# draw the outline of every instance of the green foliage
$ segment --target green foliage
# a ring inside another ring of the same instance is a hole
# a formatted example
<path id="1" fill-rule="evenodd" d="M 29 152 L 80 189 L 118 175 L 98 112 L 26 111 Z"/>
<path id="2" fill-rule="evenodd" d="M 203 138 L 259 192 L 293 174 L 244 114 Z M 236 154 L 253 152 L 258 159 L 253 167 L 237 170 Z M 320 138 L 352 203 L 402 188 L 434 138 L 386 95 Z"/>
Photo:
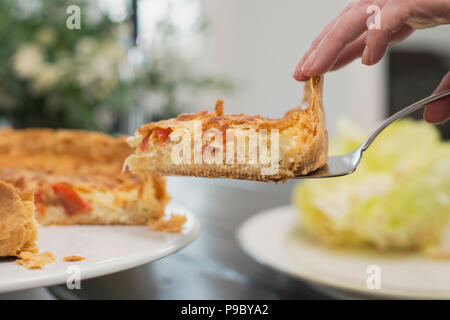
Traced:
<path id="1" fill-rule="evenodd" d="M 131 106 L 143 106 L 145 102 L 141 101 L 144 94 L 155 92 L 163 96 L 164 106 L 157 115 L 147 114 L 145 120 L 170 117 L 179 112 L 183 104 L 178 97 L 179 91 L 186 87 L 196 90 L 229 88 L 228 82 L 212 77 L 204 77 L 192 74 L 187 59 L 170 48 L 159 48 L 142 52 L 143 60 L 131 77 L 124 76 L 124 70 L 133 69 L 128 54 L 131 42 L 131 28 L 129 17 L 120 22 L 112 20 L 108 14 L 97 9 L 94 13 L 96 17 L 89 17 L 89 12 L 92 1 L 82 0 L 77 1 L 61 0 L 1 0 L 0 5 L 0 65 L 0 118 L 5 118 L 16 127 L 58 127 L 92 129 L 110 132 L 123 129 L 123 120 Z M 69 30 L 66 26 L 67 6 L 77 4 L 81 9 L 81 30 Z M 170 19 L 163 23 L 165 29 L 170 30 Z M 172 37 L 175 29 L 161 36 Z"/>

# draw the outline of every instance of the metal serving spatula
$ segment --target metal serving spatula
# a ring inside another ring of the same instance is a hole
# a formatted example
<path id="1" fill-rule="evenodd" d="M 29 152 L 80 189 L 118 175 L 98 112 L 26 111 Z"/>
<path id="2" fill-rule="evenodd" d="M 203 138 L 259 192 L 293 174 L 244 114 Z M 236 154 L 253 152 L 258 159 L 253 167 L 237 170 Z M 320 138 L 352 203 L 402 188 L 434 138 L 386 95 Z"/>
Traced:
<path id="1" fill-rule="evenodd" d="M 450 89 L 443 92 L 429 96 L 406 107 L 394 114 L 382 122 L 366 139 L 360 146 L 350 153 L 338 156 L 332 156 L 328 157 L 327 164 L 323 167 L 306 175 L 297 176 L 293 179 L 327 178 L 336 177 L 351 174 L 357 169 L 362 158 L 363 152 L 369 148 L 369 147 L 375 139 L 384 129 L 397 120 L 405 117 L 415 111 L 434 101 L 438 100 L 450 95 Z"/>

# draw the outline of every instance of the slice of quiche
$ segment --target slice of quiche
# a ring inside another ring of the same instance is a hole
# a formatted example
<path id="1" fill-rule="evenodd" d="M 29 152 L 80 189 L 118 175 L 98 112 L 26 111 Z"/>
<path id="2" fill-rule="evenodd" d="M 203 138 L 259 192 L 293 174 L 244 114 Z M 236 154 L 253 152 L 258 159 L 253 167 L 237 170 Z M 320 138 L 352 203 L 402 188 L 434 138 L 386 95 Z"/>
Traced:
<path id="1" fill-rule="evenodd" d="M 216 103 L 215 112 L 202 111 L 194 114 L 181 114 L 177 118 L 146 124 L 137 130 L 134 137 L 128 138 L 128 143 L 135 148 L 135 153 L 126 159 L 125 166 L 135 173 L 157 173 L 163 175 L 177 175 L 211 177 L 224 177 L 238 179 L 269 181 L 284 180 L 299 175 L 305 175 L 325 165 L 327 160 L 328 138 L 322 101 L 323 77 L 313 77 L 305 86 L 305 92 L 302 106 L 289 111 L 281 119 L 269 119 L 258 116 L 237 115 L 233 114 L 225 115 L 223 109 L 223 100 Z"/>
<path id="2" fill-rule="evenodd" d="M 24 252 L 38 252 L 37 247 L 34 243 L 37 238 L 37 224 L 34 217 L 33 195 L 30 193 L 22 193 L 11 185 L 0 180 L 0 256 L 16 256 Z"/>
<path id="3" fill-rule="evenodd" d="M 42 225 L 105 224 L 144 225 L 162 217 L 169 197 L 166 191 L 165 178 L 155 175 L 140 175 L 122 171 L 122 164 L 126 157 L 132 153 L 132 149 L 128 146 L 124 137 L 113 137 L 98 133 L 76 130 L 61 130 L 39 129 L 15 130 L 5 129 L 0 131 L 0 179 L 12 184 L 21 191 L 34 194 L 34 200 L 37 221 Z M 5 223 L 0 218 L 0 224 Z"/>

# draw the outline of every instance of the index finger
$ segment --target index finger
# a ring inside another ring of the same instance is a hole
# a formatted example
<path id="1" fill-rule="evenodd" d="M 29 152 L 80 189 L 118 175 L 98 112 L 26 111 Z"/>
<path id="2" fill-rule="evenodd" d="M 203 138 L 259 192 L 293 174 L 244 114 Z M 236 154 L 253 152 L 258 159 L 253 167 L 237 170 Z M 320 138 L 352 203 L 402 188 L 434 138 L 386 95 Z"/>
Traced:
<path id="1" fill-rule="evenodd" d="M 335 25 L 321 41 L 315 52 L 311 53 L 311 60 L 304 64 L 303 71 L 307 76 L 314 76 L 322 74 L 330 70 L 337 60 L 339 56 L 348 44 L 355 40 L 367 30 L 367 20 L 368 16 L 367 11 L 368 5 L 368 1 L 361 1 L 354 6 L 337 21 Z M 385 3 L 382 1 L 373 1 L 373 3 Z"/>
<path id="2" fill-rule="evenodd" d="M 309 76 L 305 75 L 302 71 L 303 65 L 309 56 L 318 46 L 322 40 L 335 25 L 342 15 L 349 11 L 353 6 L 357 4 L 356 1 L 348 4 L 341 13 L 328 24 L 321 32 L 317 38 L 313 41 L 311 45 L 297 65 L 296 69 L 293 75 L 294 78 L 299 81 L 305 81 L 309 79 Z"/>
<path id="3" fill-rule="evenodd" d="M 433 123 L 437 124 L 446 122 L 450 117 L 450 97 L 446 97 L 446 98 L 436 101 L 427 105 L 424 112 L 424 117 L 427 122 Z M 432 93 L 438 93 L 450 89 L 450 70 L 444 77 L 437 89 Z"/>

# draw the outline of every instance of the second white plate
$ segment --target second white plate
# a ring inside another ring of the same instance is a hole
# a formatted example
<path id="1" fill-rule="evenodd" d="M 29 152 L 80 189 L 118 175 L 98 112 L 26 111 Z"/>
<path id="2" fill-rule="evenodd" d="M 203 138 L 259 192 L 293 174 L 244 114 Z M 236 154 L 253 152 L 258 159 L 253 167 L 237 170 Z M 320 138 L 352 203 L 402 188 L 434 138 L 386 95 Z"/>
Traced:
<path id="1" fill-rule="evenodd" d="M 56 255 L 57 261 L 46 266 L 42 269 L 29 270 L 21 266 L 14 264 L 14 259 L 0 259 L 0 293 L 54 285 L 66 283 L 70 274 L 74 272 L 73 266 L 79 267 L 81 281 L 91 278 L 129 269 L 167 256 L 186 246 L 198 237 L 200 229 L 200 222 L 193 214 L 183 207 L 173 204 L 169 204 L 166 209 L 167 213 L 174 213 L 186 215 L 187 219 L 182 232 L 178 234 L 170 234 L 152 231 L 147 226 L 56 226 L 40 227 L 38 245 L 41 252 L 49 251 Z M 62 262 L 63 257 L 71 255 L 84 256 L 86 260 L 75 262 Z"/>
<path id="2" fill-rule="evenodd" d="M 450 299 L 450 260 L 437 260 L 414 254 L 384 254 L 371 251 L 351 250 L 332 250 L 313 242 L 303 235 L 299 227 L 299 212 L 291 206 L 284 206 L 265 211 L 249 219 L 241 226 L 237 232 L 238 241 L 245 252 L 259 262 L 295 277 L 335 289 L 377 297 L 418 298 L 433 298 Z M 379 277 L 380 289 L 369 289 L 374 283 L 374 276 Z M 367 284 L 369 279 L 369 288 Z"/>

